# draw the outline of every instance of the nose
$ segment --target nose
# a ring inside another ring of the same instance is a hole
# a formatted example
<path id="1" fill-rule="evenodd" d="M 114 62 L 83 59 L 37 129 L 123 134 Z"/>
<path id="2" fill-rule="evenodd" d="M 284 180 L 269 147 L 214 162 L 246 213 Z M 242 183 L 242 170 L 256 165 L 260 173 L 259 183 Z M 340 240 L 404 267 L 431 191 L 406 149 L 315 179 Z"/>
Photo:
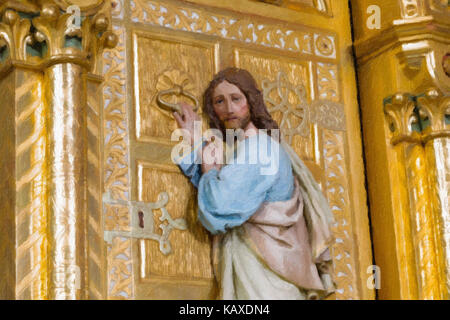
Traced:
<path id="1" fill-rule="evenodd" d="M 226 105 L 226 109 L 228 114 L 231 114 L 233 111 L 233 103 L 232 105 L 231 101 L 227 100 Z"/>
<path id="2" fill-rule="evenodd" d="M 239 107 L 237 103 L 233 102 L 231 98 L 227 99 L 226 98 L 225 104 L 226 102 L 226 109 L 228 114 L 232 114 L 239 109 Z"/>

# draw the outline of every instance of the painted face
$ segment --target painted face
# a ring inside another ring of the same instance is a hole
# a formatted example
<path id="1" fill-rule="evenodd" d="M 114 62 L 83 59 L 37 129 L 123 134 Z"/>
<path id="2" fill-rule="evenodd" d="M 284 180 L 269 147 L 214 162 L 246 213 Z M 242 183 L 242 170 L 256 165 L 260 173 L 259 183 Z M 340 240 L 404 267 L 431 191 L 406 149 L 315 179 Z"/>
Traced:
<path id="1" fill-rule="evenodd" d="M 237 86 L 226 81 L 224 81 L 217 85 L 213 94 L 213 106 L 216 113 L 226 129 L 245 129 L 251 121 L 250 112 L 246 97 L 242 91 Z"/>

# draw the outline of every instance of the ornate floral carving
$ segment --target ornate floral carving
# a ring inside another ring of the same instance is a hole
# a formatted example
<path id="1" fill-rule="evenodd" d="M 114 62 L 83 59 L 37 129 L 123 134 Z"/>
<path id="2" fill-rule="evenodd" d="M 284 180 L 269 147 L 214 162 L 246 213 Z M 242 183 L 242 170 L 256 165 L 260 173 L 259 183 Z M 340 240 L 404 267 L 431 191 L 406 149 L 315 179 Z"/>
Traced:
<path id="1" fill-rule="evenodd" d="M 325 194 L 334 215 L 336 223 L 332 229 L 335 238 L 335 242 L 332 247 L 332 251 L 334 272 L 334 280 L 337 284 L 336 299 L 341 300 L 351 299 L 356 297 L 357 283 L 356 277 L 357 269 L 354 259 L 355 254 L 353 234 L 353 226 L 349 199 L 347 175 L 348 173 L 345 163 L 344 156 L 344 145 L 343 136 L 341 132 L 330 131 L 325 129 L 323 132 L 324 146 L 323 153 L 325 165 L 326 190 Z"/>
<path id="2" fill-rule="evenodd" d="M 342 104 L 333 101 L 325 100 L 315 100 L 311 103 L 309 115 L 309 119 L 311 123 L 315 123 L 322 127 L 330 130 L 341 131 L 345 130 L 345 117 L 344 108 Z"/>
<path id="3" fill-rule="evenodd" d="M 106 13 L 109 7 L 105 5 L 104 0 L 100 0 L 93 6 L 88 6 L 89 2 L 82 3 L 86 6 L 79 5 L 86 10 L 81 17 L 82 22 L 80 27 L 74 26 L 71 22 L 73 18 L 72 14 L 61 12 L 61 8 L 66 9 L 71 2 L 63 0 L 59 1 L 42 2 L 41 8 L 29 7 L 17 4 L 15 6 L 22 10 L 26 10 L 39 15 L 32 18 L 21 18 L 16 11 L 7 8 L 14 7 L 13 3 L 6 6 L 0 25 L 0 48 L 7 45 L 9 52 L 9 57 L 14 60 L 20 60 L 38 64 L 44 61 L 43 67 L 54 61 L 71 61 L 89 67 L 89 71 L 99 74 L 99 59 L 104 49 L 114 47 L 118 41 L 115 34 L 109 30 L 110 23 Z M 46 44 L 39 49 L 39 57 L 30 57 L 27 51 L 27 45 L 34 46 L 37 42 Z M 67 46 L 67 39 L 73 37 L 79 38 L 80 42 L 79 47 L 73 46 Z M 34 26 L 32 35 L 30 26 Z"/>
<path id="4" fill-rule="evenodd" d="M 123 29 L 116 29 L 120 40 L 116 48 L 104 51 L 104 78 L 105 78 L 103 95 L 104 99 L 104 113 L 105 143 L 104 147 L 105 161 L 105 190 L 110 190 L 113 198 L 127 200 L 128 187 L 127 132 L 125 94 L 126 90 L 125 83 L 126 76 L 125 69 L 125 58 L 124 35 Z"/>
<path id="5" fill-rule="evenodd" d="M 394 145 L 404 140 L 414 141 L 419 139 L 418 133 L 414 131 L 413 126 L 418 124 L 419 120 L 417 115 L 415 112 L 415 103 L 413 98 L 411 95 L 398 93 L 386 101 L 384 108 L 390 130 L 392 133 L 392 139 L 391 141 Z"/>
<path id="6" fill-rule="evenodd" d="M 319 98 L 324 100 L 337 101 L 338 94 L 337 79 L 337 71 L 338 73 L 337 65 L 333 64 L 317 63 L 317 79 L 319 94 Z"/>
<path id="7" fill-rule="evenodd" d="M 450 96 L 445 95 L 436 88 L 431 88 L 426 91 L 424 95 L 417 97 L 417 101 L 421 116 L 421 119 L 424 123 L 429 121 L 429 125 L 425 126 L 423 131 L 424 135 L 424 140 L 426 141 L 431 138 L 439 136 L 450 136 L 450 131 L 447 118 L 450 117 Z"/>
<path id="8" fill-rule="evenodd" d="M 27 56 L 26 51 L 26 46 L 30 41 L 30 28 L 31 24 L 28 19 L 20 18 L 18 13 L 8 8 L 3 14 L 2 19 L 0 25 L 0 48 L 6 45 L 9 51 L 9 56 L 11 59 L 25 61 Z"/>
<path id="9" fill-rule="evenodd" d="M 262 82 L 263 95 L 266 102 L 270 113 L 280 111 L 282 114 L 282 118 L 279 124 L 282 133 L 287 139 L 289 143 L 292 143 L 292 139 L 294 135 L 300 135 L 308 138 L 311 123 L 316 123 L 325 128 L 333 130 L 345 130 L 345 119 L 343 107 L 340 103 L 327 100 L 315 100 L 310 104 L 307 103 L 305 85 L 295 86 L 290 83 L 285 73 L 279 72 L 276 81 L 264 80 Z M 297 124 L 294 128 L 292 124 L 292 117 L 298 118 Z M 271 94 L 275 89 L 278 95 L 275 100 Z M 294 100 L 289 99 L 292 94 L 295 96 Z"/>
<path id="10" fill-rule="evenodd" d="M 128 144 L 127 139 L 128 135 L 127 114 L 125 99 L 126 85 L 126 78 L 125 61 L 126 57 L 124 33 L 124 29 L 114 25 L 114 30 L 118 35 L 118 45 L 114 48 L 105 50 L 103 55 L 104 63 L 103 73 L 105 78 L 103 94 L 104 108 L 104 164 L 104 186 L 105 192 L 109 192 L 114 199 L 127 200 L 129 184 L 128 173 L 129 166 L 128 161 Z M 108 299 L 130 299 L 134 298 L 133 273 L 131 255 L 131 239 L 115 237 L 108 247 L 107 259 L 108 289 Z M 106 230 L 110 230 L 110 227 L 114 227 L 118 230 L 127 230 L 129 226 L 129 214 L 128 207 L 117 208 L 106 204 L 104 209 L 106 213 Z M 110 218 L 115 210 L 120 210 L 121 220 L 112 222 Z"/>
<path id="11" fill-rule="evenodd" d="M 91 70 L 95 73 L 100 73 L 98 60 L 105 48 L 113 48 L 117 43 L 117 36 L 112 32 L 108 28 L 110 21 L 101 10 L 92 18 L 85 18 L 82 22 L 80 28 L 75 28 L 69 23 L 73 16 L 69 13 L 60 14 L 59 7 L 55 4 L 49 3 L 45 3 L 42 8 L 40 16 L 33 18 L 33 24 L 37 30 L 34 35 L 34 39 L 40 42 L 45 41 L 48 49 L 47 56 L 51 59 L 71 58 L 76 60 L 81 64 L 86 64 L 85 61 L 92 61 Z M 71 47 L 66 46 L 66 36 L 73 37 L 77 37 L 81 39 L 81 48 Z"/>
<path id="12" fill-rule="evenodd" d="M 242 16 L 219 14 L 207 12 L 200 9 L 196 9 L 184 7 L 179 7 L 173 4 L 154 0 L 132 0 L 132 20 L 174 29 L 206 34 L 228 39 L 236 40 L 247 43 L 252 43 L 264 46 L 277 48 L 307 54 L 315 54 L 312 47 L 314 34 L 306 31 L 288 28 L 278 25 L 272 25 Z M 331 43 L 327 44 L 328 48 L 334 48 L 334 35 L 325 35 Z M 326 52 L 330 49 L 324 49 L 321 42 L 321 50 Z"/>
<path id="13" fill-rule="evenodd" d="M 108 293 L 109 299 L 131 299 L 133 296 L 133 278 L 131 252 L 131 239 L 122 239 L 117 237 L 113 239 L 112 246 L 108 247 L 108 283 L 109 291 Z"/>

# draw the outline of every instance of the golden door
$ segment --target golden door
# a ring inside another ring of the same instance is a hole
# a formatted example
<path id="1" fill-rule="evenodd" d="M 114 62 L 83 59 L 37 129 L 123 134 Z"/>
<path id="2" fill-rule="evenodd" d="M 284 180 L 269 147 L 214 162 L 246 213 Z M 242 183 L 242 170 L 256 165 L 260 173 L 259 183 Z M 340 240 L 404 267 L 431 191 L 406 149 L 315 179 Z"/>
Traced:
<path id="1" fill-rule="evenodd" d="M 335 279 L 338 288 L 332 299 L 374 299 L 374 291 L 369 280 L 372 261 L 361 146 L 361 139 L 354 67 L 350 48 L 352 44 L 349 9 L 346 1 L 314 0 L 278 1 L 226 0 L 126 0 L 113 2 L 113 30 L 120 37 L 116 48 L 104 50 L 103 58 L 105 83 L 103 88 L 104 118 L 104 190 L 103 201 L 105 250 L 107 257 L 102 273 L 107 299 L 200 299 L 215 298 L 214 278 L 210 261 L 211 239 L 197 220 L 196 191 L 171 159 L 171 151 L 176 142 L 171 141 L 171 133 L 177 126 L 170 113 L 160 107 L 157 101 L 159 93 L 182 86 L 184 91 L 201 101 L 203 90 L 216 72 L 228 66 L 242 67 L 250 71 L 256 78 L 272 114 L 280 125 L 282 133 L 309 167 L 321 185 L 336 218 L 334 229 L 336 240 L 333 250 Z M 176 95 L 164 95 L 163 100 L 178 102 Z"/>

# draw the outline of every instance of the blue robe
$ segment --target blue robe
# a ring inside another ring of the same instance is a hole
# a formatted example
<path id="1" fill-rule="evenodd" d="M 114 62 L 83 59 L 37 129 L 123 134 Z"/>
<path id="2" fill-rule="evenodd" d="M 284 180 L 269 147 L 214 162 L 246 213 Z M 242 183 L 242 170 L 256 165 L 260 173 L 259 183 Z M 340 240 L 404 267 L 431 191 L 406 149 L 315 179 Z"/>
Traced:
<path id="1" fill-rule="evenodd" d="M 249 137 L 239 144 L 232 156 L 234 163 L 230 163 L 230 157 L 220 171 L 213 169 L 203 175 L 199 161 L 199 147 L 178 163 L 180 168 L 198 190 L 199 220 L 208 231 L 215 235 L 225 232 L 230 229 L 241 225 L 248 220 L 265 201 L 284 201 L 291 198 L 294 190 L 294 179 L 289 156 L 279 143 L 263 132 Z M 265 144 L 260 142 L 265 139 Z"/>

